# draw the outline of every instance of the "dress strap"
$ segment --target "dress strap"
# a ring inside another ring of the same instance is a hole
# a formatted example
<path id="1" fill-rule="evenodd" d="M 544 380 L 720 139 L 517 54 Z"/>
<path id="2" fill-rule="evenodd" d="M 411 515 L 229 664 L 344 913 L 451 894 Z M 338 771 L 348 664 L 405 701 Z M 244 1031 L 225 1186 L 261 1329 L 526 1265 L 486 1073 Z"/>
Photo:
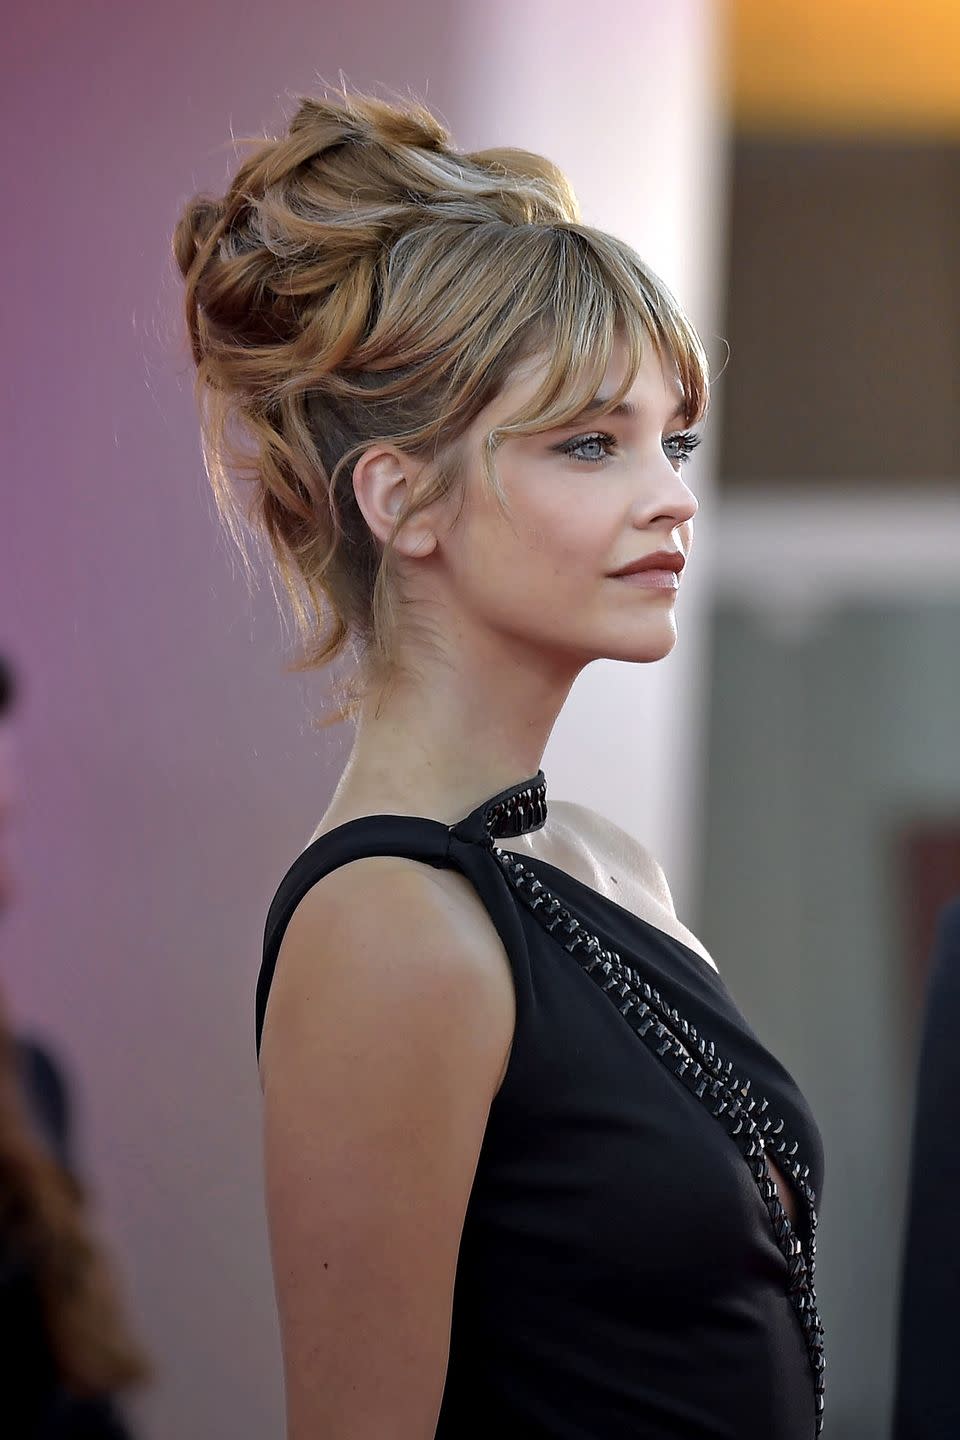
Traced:
<path id="1" fill-rule="evenodd" d="M 255 1012 L 256 1050 L 259 1058 L 266 1004 L 284 933 L 300 901 L 318 880 L 346 863 L 368 856 L 394 855 L 443 868 L 456 868 L 470 881 L 487 910 L 513 965 L 522 961 L 529 969 L 529 958 L 522 923 L 508 883 L 492 857 L 493 839 L 476 825 L 484 825 L 484 806 L 453 827 L 428 818 L 385 815 L 365 816 L 347 822 L 319 837 L 296 858 L 280 883 L 269 908 L 264 928 L 263 957 L 257 982 Z M 521 801 L 529 808 L 530 800 Z"/>

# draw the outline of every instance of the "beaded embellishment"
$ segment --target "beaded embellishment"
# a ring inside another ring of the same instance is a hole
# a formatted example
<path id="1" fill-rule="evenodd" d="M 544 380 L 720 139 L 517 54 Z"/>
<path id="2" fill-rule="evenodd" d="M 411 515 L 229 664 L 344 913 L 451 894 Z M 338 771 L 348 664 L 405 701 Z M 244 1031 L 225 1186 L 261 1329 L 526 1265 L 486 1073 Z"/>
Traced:
<path id="1" fill-rule="evenodd" d="M 605 948 L 599 938 L 566 909 L 558 897 L 511 852 L 494 845 L 492 836 L 523 833 L 519 830 L 495 828 L 539 811 L 529 809 L 542 804 L 545 817 L 545 787 L 533 785 L 518 792 L 515 799 L 492 806 L 487 813 L 491 851 L 511 887 L 549 933 L 553 935 L 610 998 L 638 1036 L 716 1118 L 739 1149 L 752 1174 L 771 1220 L 776 1240 L 787 1265 L 789 1295 L 805 1339 L 815 1390 L 816 1436 L 822 1433 L 824 1405 L 824 1369 L 823 1334 L 814 1285 L 817 1218 L 814 1193 L 809 1183 L 810 1167 L 799 1163 L 797 1142 L 786 1134 L 783 1119 L 774 1115 L 766 1098 L 748 1096 L 752 1082 L 735 1075 L 732 1062 L 724 1062 L 712 1041 L 707 1042 L 644 978 L 615 951 Z M 766 1158 L 768 1152 L 793 1181 L 805 1205 L 808 1238 L 806 1252 L 784 1208 Z"/>
<path id="2" fill-rule="evenodd" d="M 541 828 L 545 823 L 547 815 L 545 776 L 541 770 L 534 779 L 521 786 L 515 787 L 503 792 L 486 806 L 483 815 L 483 826 L 488 837 L 506 838 L 516 836 Z"/>

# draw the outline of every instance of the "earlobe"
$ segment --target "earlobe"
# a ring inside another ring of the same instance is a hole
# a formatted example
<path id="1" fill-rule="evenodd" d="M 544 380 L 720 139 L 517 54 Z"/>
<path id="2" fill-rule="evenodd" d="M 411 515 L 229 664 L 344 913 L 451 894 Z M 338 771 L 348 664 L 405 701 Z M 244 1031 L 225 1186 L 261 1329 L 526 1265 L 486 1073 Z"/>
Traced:
<path id="1" fill-rule="evenodd" d="M 394 542 L 394 548 L 409 558 L 421 558 L 433 552 L 436 547 L 437 539 L 433 529 L 423 528 L 411 533 L 405 526 Z"/>
<path id="2" fill-rule="evenodd" d="M 422 511 L 408 518 L 394 541 L 394 547 L 397 552 L 409 558 L 421 558 L 432 553 L 437 547 L 438 539 L 435 526 L 429 513 Z M 406 499 L 406 490 L 402 498 Z"/>

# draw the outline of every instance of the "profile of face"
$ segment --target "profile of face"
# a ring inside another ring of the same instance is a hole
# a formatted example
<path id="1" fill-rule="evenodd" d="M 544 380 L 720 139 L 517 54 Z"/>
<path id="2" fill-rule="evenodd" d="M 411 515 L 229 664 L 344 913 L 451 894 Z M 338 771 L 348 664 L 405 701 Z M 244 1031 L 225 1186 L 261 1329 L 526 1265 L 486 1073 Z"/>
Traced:
<path id="1" fill-rule="evenodd" d="M 510 512 L 506 516 L 484 481 L 480 448 L 489 429 L 510 419 L 538 391 L 547 363 L 545 355 L 526 361 L 463 436 L 464 494 L 415 516 L 397 539 L 407 593 L 442 606 L 445 634 L 473 653 L 527 666 L 547 677 L 572 679 L 588 662 L 602 657 L 644 663 L 665 657 L 676 643 L 675 605 L 681 574 L 615 578 L 612 573 L 658 552 L 688 557 L 698 502 L 681 474 L 691 443 L 682 418 L 682 391 L 674 367 L 651 342 L 619 414 L 595 408 L 589 416 L 551 432 L 504 438 L 494 459 Z M 615 346 L 597 401 L 613 395 L 626 365 L 625 346 Z M 374 480 L 376 465 L 358 490 L 358 500 L 369 502 L 368 518 L 389 501 Z"/>
<path id="2" fill-rule="evenodd" d="M 431 554 L 433 585 L 442 585 L 445 608 L 455 612 L 459 635 L 499 642 L 519 660 L 575 673 L 592 660 L 656 661 L 676 645 L 675 602 L 682 575 L 621 579 L 612 573 L 658 551 L 689 556 L 698 504 L 681 471 L 693 444 L 682 419 L 682 392 L 674 364 L 649 343 L 632 386 L 616 413 L 601 408 L 604 397 L 613 396 L 626 363 L 626 348 L 617 343 L 592 414 L 554 431 L 504 438 L 494 459 L 511 515 L 505 516 L 482 478 L 481 445 L 492 426 L 511 418 L 537 391 L 546 368 L 543 356 L 522 365 L 465 434 L 465 500 L 460 517 L 438 536 Z"/>

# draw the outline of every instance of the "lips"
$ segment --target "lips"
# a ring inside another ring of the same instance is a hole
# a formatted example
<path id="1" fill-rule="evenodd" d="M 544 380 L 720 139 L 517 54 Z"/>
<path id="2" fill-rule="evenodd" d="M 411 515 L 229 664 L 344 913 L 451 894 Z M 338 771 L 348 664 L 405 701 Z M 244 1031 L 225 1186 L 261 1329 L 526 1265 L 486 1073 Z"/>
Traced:
<path id="1" fill-rule="evenodd" d="M 643 570 L 668 570 L 678 573 L 683 569 L 685 562 L 685 556 L 679 551 L 659 551 L 633 561 L 612 574 L 615 577 L 636 573 Z"/>

